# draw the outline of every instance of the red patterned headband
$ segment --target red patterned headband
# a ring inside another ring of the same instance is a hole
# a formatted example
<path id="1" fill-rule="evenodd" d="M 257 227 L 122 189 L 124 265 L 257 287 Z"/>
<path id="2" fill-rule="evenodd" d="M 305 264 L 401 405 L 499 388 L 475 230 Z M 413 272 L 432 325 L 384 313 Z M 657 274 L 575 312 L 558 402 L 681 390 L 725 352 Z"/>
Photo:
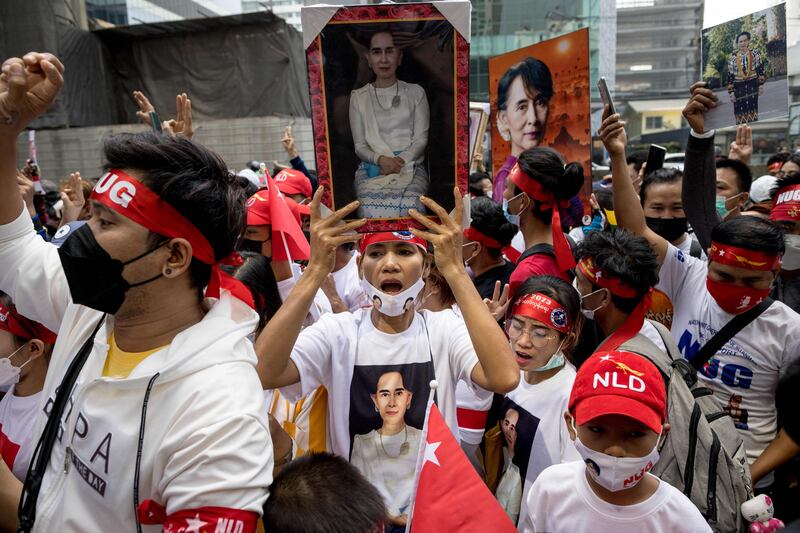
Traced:
<path id="1" fill-rule="evenodd" d="M 213 248 L 203 234 L 187 219 L 174 208 L 141 182 L 119 169 L 112 169 L 97 182 L 91 197 L 110 209 L 159 235 L 169 238 L 184 238 L 191 244 L 193 257 L 204 263 L 212 266 L 212 274 L 205 296 L 219 299 L 221 287 L 227 289 L 236 297 L 254 307 L 252 295 L 248 288 L 240 282 L 219 269 L 219 264 L 241 264 L 241 258 L 235 253 L 219 262 L 215 260 Z"/>
<path id="2" fill-rule="evenodd" d="M 780 261 L 780 256 L 776 253 L 769 253 L 750 250 L 728 245 L 722 244 L 712 241 L 709 260 L 726 265 L 759 271 L 770 271 L 776 269 Z"/>
<path id="3" fill-rule="evenodd" d="M 608 289 L 614 295 L 624 298 L 633 298 L 637 296 L 637 291 L 620 280 L 609 276 L 593 263 L 592 258 L 587 257 L 582 259 L 578 263 L 578 268 L 588 280 L 599 287 Z"/>
<path id="4" fill-rule="evenodd" d="M 779 190 L 775 196 L 773 202 L 773 207 L 769 215 L 770 220 L 782 221 L 780 220 L 800 221 L 800 184 L 794 184 Z"/>
<path id="5" fill-rule="evenodd" d="M 569 207 L 569 201 L 565 200 L 557 201 L 552 193 L 545 190 L 540 183 L 523 172 L 517 162 L 511 170 L 509 174 L 510 181 L 531 198 L 541 203 L 542 210 L 552 208 L 551 228 L 554 252 L 560 270 L 566 272 L 575 267 L 575 261 L 569 244 L 561 228 L 560 209 Z"/>
<path id="6" fill-rule="evenodd" d="M 570 323 L 566 311 L 560 303 L 549 297 L 541 293 L 535 293 L 526 295 L 519 299 L 512 310 L 512 315 L 522 316 L 536 320 L 559 332 L 566 333 L 570 330 Z"/>
<path id="7" fill-rule="evenodd" d="M 427 253 L 427 241 L 415 236 L 409 231 L 396 231 L 392 232 L 385 232 L 369 233 L 364 235 L 360 242 L 360 252 L 362 256 L 369 245 L 386 242 L 405 242 L 416 245 L 425 253 Z"/>
<path id="8" fill-rule="evenodd" d="M 54 344 L 56 340 L 56 334 L 49 330 L 39 323 L 28 319 L 17 313 L 15 309 L 10 309 L 0 303 L 0 329 L 7 331 L 14 335 L 27 340 L 38 339 L 47 344 Z"/>
<path id="9" fill-rule="evenodd" d="M 611 351 L 615 350 L 625 342 L 637 334 L 641 329 L 644 323 L 646 313 L 650 309 L 652 301 L 652 287 L 642 297 L 639 303 L 624 321 L 622 325 L 603 341 L 598 349 Z M 624 298 L 633 298 L 637 296 L 637 291 L 618 279 L 606 276 L 603 271 L 596 266 L 591 258 L 585 258 L 578 262 L 578 268 L 594 285 L 608 289 L 611 294 Z"/>

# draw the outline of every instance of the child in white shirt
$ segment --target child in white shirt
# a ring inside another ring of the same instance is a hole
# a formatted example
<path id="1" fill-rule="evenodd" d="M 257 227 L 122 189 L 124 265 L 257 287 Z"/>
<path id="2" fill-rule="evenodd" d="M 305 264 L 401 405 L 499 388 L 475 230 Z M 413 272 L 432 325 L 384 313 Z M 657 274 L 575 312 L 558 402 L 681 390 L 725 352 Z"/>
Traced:
<path id="1" fill-rule="evenodd" d="M 659 459 L 658 446 L 669 429 L 666 419 L 666 394 L 662 378 L 656 367 L 642 356 L 628 352 L 614 351 L 596 353 L 583 364 L 576 375 L 569 402 L 569 410 L 564 416 L 572 439 L 583 460 L 551 466 L 539 475 L 525 502 L 528 514 L 520 529 L 522 533 L 590 531 L 594 533 L 618 533 L 623 531 L 652 532 L 676 531 L 687 532 L 711 532 L 710 528 L 696 507 L 681 492 L 648 472 Z"/>

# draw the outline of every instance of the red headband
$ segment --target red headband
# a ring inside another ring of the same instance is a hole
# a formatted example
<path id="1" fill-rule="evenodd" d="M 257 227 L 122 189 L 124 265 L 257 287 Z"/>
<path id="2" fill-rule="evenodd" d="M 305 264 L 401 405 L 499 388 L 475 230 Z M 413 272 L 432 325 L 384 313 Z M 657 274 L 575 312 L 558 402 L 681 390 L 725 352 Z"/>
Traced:
<path id="1" fill-rule="evenodd" d="M 497 249 L 501 249 L 505 247 L 498 241 L 482 233 L 478 230 L 471 226 L 464 229 L 463 236 L 471 241 L 478 242 L 490 248 Z"/>
<path id="2" fill-rule="evenodd" d="M 360 253 L 363 255 L 367 247 L 372 244 L 387 242 L 405 242 L 419 246 L 427 254 L 427 241 L 417 237 L 408 231 L 396 231 L 394 232 L 387 232 L 369 233 L 364 235 L 360 242 Z"/>
<path id="3" fill-rule="evenodd" d="M 773 200 L 773 207 L 769 215 L 770 220 L 781 221 L 779 220 L 800 221 L 800 184 L 795 184 L 779 189 Z"/>
<path id="4" fill-rule="evenodd" d="M 778 265 L 780 261 L 780 256 L 776 253 L 769 253 L 750 250 L 722 244 L 712 241 L 709 258 L 710 260 L 721 264 L 753 270 L 760 271 L 770 271 L 775 269 Z"/>
<path id="5" fill-rule="evenodd" d="M 28 319 L 17 313 L 14 307 L 10 309 L 0 303 L 0 329 L 7 331 L 14 335 L 27 340 L 38 339 L 47 344 L 54 344 L 56 340 L 56 334 L 38 323 Z"/>
<path id="6" fill-rule="evenodd" d="M 637 296 L 637 291 L 617 278 L 610 277 L 593 263 L 592 257 L 585 257 L 578 262 L 578 268 L 590 282 L 602 288 L 606 288 L 614 295 L 624 298 L 633 298 Z"/>
<path id="7" fill-rule="evenodd" d="M 201 232 L 172 206 L 161 198 L 144 184 L 133 177 L 118 169 L 112 169 L 99 179 L 92 193 L 91 198 L 127 218 L 164 237 L 185 239 L 192 245 L 192 256 L 205 264 L 212 265 L 212 273 L 205 295 L 212 298 L 219 298 L 221 288 L 227 289 L 236 297 L 254 307 L 252 295 L 248 288 L 236 279 L 220 270 L 219 264 L 241 264 L 241 257 L 235 254 L 216 262 L 212 246 Z"/>
<path id="8" fill-rule="evenodd" d="M 785 162 L 777 161 L 768 166 L 767 168 L 768 172 L 779 172 L 782 167 L 784 163 Z"/>
<path id="9" fill-rule="evenodd" d="M 550 328 L 563 333 L 567 333 L 570 329 L 570 325 L 566 311 L 560 303 L 549 297 L 541 293 L 535 293 L 526 295 L 519 299 L 512 310 L 512 315 L 518 315 L 533 319 L 543 323 Z"/>
<path id="10" fill-rule="evenodd" d="M 652 300 L 652 287 L 642 298 L 637 306 L 618 329 L 602 343 L 598 349 L 612 351 L 637 334 L 643 326 L 646 313 L 650 309 Z M 608 289 L 611 294 L 624 298 L 635 298 L 637 294 L 636 290 L 626 284 L 619 279 L 606 276 L 603 271 L 594 265 L 592 258 L 582 258 L 578 263 L 578 268 L 588 280 L 599 287 Z"/>
<path id="11" fill-rule="evenodd" d="M 566 272 L 575 267 L 575 261 L 569 244 L 561 228 L 560 209 L 569 207 L 569 200 L 556 200 L 552 193 L 545 190 L 540 183 L 523 172 L 518 163 L 510 170 L 509 177 L 512 183 L 534 200 L 540 202 L 542 209 L 552 209 L 551 227 L 554 252 L 560 270 Z"/>

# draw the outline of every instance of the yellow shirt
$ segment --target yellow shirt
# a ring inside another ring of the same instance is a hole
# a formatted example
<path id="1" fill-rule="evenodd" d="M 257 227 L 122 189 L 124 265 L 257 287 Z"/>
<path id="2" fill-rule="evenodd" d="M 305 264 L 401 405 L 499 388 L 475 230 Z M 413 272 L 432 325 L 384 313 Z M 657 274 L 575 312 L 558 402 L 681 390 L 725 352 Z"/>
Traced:
<path id="1" fill-rule="evenodd" d="M 109 342 L 109 348 L 103 371 L 103 376 L 120 379 L 127 378 L 134 368 L 146 358 L 152 354 L 162 349 L 162 347 L 142 352 L 125 352 L 118 347 L 115 340 L 114 334 L 112 332 Z"/>

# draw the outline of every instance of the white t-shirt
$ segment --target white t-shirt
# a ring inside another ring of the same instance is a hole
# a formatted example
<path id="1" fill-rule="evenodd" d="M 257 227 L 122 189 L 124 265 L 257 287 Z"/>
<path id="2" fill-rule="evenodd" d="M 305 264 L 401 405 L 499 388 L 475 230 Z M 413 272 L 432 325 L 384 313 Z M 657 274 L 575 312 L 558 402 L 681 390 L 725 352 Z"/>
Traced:
<path id="1" fill-rule="evenodd" d="M 523 502 L 537 477 L 543 470 L 554 464 L 581 459 L 569 435 L 564 418 L 564 412 L 568 410 L 569 397 L 576 374 L 576 370 L 569 362 L 555 375 L 539 384 L 528 384 L 522 372 L 518 387 L 507 395 L 507 399 L 514 403 L 505 402 L 501 414 L 501 423 L 508 408 L 522 408 L 526 413 L 520 413 L 516 427 L 516 439 L 515 462 L 522 467 L 521 471 L 525 472 L 522 496 Z M 520 521 L 526 516 L 526 510 L 523 506 L 520 515 Z"/>
<path id="2" fill-rule="evenodd" d="M 350 312 L 355 311 L 363 307 L 371 307 L 371 303 L 361 286 L 361 281 L 358 274 L 357 259 L 357 254 L 353 253 L 351 260 L 341 269 L 332 273 L 338 294 L 343 302 Z"/>
<path id="3" fill-rule="evenodd" d="M 356 435 L 353 442 L 352 463 L 378 490 L 383 498 L 389 513 L 398 516 L 408 513 L 412 496 L 416 464 L 422 431 L 407 425 L 405 430 L 390 436 L 381 436 L 376 429 L 365 435 Z"/>
<path id="4" fill-rule="evenodd" d="M 452 432 L 458 438 L 455 391 L 459 379 L 472 385 L 471 373 L 478 361 L 464 321 L 451 310 L 416 313 L 409 328 L 401 333 L 387 334 L 376 329 L 371 318 L 371 309 L 361 309 L 353 313 L 325 314 L 317 322 L 300 333 L 291 355 L 301 378 L 301 382 L 280 390 L 292 402 L 323 384 L 328 391 L 328 451 L 350 458 L 351 435 L 366 433 L 381 426 L 381 421 L 370 395 L 375 394 L 378 379 L 386 372 L 401 371 L 405 388 L 413 393 L 409 409 L 404 416 L 406 424 L 421 430 L 428 399 L 430 379 L 438 380 L 436 395 L 439 409 Z"/>
<path id="5" fill-rule="evenodd" d="M 0 402 L 0 455 L 12 471 L 16 478 L 24 482 L 35 445 L 38 439 L 34 440 L 34 427 L 42 394 L 41 392 L 28 396 L 22 397 L 14 395 L 14 387 L 12 387 Z"/>
<path id="6" fill-rule="evenodd" d="M 696 240 L 696 237 L 692 234 L 688 234 L 685 234 L 686 238 L 678 245 L 676 247 L 682 251 L 687 255 L 690 255 L 691 252 L 692 242 Z M 704 260 L 708 259 L 705 253 L 701 246 L 701 254 L 699 259 Z"/>
<path id="7" fill-rule="evenodd" d="M 329 299 L 320 288 L 315 295 L 314 299 L 309 311 L 311 318 L 305 325 L 312 323 L 318 320 L 321 315 L 332 312 L 332 308 Z M 293 277 L 277 282 L 279 293 L 283 302 L 285 302 L 302 274 L 302 270 L 298 264 L 292 262 L 291 266 Z"/>
<path id="8" fill-rule="evenodd" d="M 551 533 L 572 533 L 576 532 L 609 533 L 635 532 L 640 533 L 663 533 L 667 532 L 698 533 L 711 532 L 710 528 L 696 507 L 678 490 L 667 483 L 659 481 L 658 490 L 646 500 L 633 505 L 621 506 L 608 503 L 598 497 L 588 483 L 585 472 L 586 466 L 582 460 L 549 467 L 539 476 L 525 500 L 527 517 L 518 530 L 522 533 L 546 532 Z"/>
<path id="9" fill-rule="evenodd" d="M 699 374 L 732 417 L 743 438 L 749 462 L 753 462 L 776 436 L 777 420 L 774 400 L 776 388 L 780 377 L 793 361 L 800 357 L 800 316 L 783 303 L 776 301 L 765 311 L 728 341 Z M 660 271 L 661 287 L 674 304 L 674 314 L 671 331 L 684 357 L 689 359 L 734 316 L 722 310 L 706 289 L 707 263 L 694 258 L 670 245 Z"/>

